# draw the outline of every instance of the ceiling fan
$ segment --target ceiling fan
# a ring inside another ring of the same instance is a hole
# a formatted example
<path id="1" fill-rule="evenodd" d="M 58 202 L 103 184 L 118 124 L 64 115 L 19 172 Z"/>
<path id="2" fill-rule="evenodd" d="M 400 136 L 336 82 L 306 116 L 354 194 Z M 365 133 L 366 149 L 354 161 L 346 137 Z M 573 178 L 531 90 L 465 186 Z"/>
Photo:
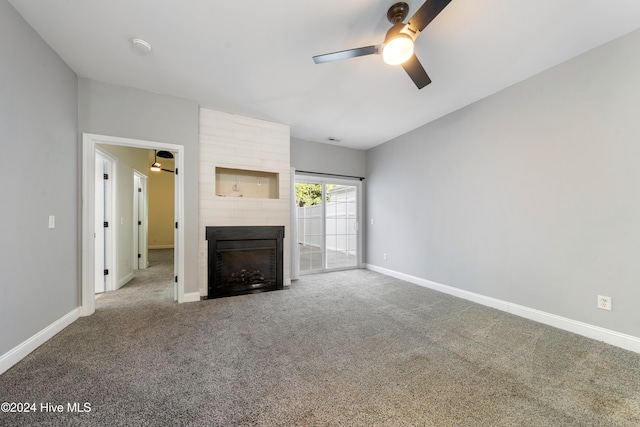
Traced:
<path id="1" fill-rule="evenodd" d="M 150 170 L 153 171 L 164 171 L 174 173 L 176 171 L 163 168 L 162 168 L 160 163 L 158 163 L 158 157 L 169 159 L 173 159 L 175 157 L 174 156 L 171 152 L 162 150 L 161 151 L 155 150 L 154 151 L 154 163 L 151 165 Z"/>
<path id="2" fill-rule="evenodd" d="M 391 65 L 401 65 L 418 88 L 421 89 L 432 82 L 413 51 L 413 45 L 415 40 L 429 23 L 449 4 L 451 0 L 427 0 L 406 23 L 402 23 L 409 13 L 409 7 L 407 3 L 403 2 L 396 3 L 390 7 L 387 13 L 387 18 L 393 25 L 388 31 L 382 45 L 374 45 L 314 56 L 313 60 L 317 64 L 368 55 L 382 53 L 384 61 Z"/>

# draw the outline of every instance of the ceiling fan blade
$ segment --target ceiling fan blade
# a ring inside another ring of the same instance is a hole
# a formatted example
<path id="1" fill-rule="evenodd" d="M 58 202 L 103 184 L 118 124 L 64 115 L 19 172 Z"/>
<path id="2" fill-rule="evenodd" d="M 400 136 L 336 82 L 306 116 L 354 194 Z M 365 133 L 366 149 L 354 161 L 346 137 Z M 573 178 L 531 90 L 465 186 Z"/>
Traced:
<path id="1" fill-rule="evenodd" d="M 380 53 L 377 45 L 370 46 L 346 50 L 337 52 L 314 56 L 313 57 L 314 62 L 317 64 L 345 59 L 374 54 Z"/>
<path id="2" fill-rule="evenodd" d="M 451 0 L 426 0 L 425 2 L 408 21 L 408 27 L 414 34 L 419 33 L 449 4 Z"/>
<path id="3" fill-rule="evenodd" d="M 421 64 L 414 53 L 411 58 L 402 64 L 403 69 L 404 69 L 419 89 L 421 89 L 432 82 Z"/>

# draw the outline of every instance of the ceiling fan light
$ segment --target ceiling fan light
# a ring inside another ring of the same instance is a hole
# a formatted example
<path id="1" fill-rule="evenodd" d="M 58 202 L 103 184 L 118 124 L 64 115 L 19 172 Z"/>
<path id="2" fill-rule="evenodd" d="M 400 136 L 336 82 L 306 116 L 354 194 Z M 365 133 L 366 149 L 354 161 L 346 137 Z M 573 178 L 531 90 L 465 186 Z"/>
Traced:
<path id="1" fill-rule="evenodd" d="M 398 65 L 404 63 L 413 55 L 414 49 L 414 44 L 412 39 L 407 35 L 400 33 L 394 38 L 385 43 L 383 47 L 383 60 L 390 65 Z"/>
<path id="2" fill-rule="evenodd" d="M 152 171 L 156 171 L 154 172 L 161 171 L 161 164 L 157 162 L 155 162 L 151 165 L 150 170 Z"/>

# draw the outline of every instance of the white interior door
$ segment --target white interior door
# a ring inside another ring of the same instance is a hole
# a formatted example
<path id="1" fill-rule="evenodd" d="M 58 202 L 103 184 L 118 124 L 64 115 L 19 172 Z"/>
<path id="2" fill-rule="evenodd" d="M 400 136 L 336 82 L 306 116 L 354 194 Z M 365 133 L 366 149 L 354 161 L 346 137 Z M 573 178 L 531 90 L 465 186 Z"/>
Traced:
<path id="1" fill-rule="evenodd" d="M 148 257 L 148 180 L 146 176 L 142 176 L 140 179 L 140 189 L 137 193 L 138 198 L 137 202 L 139 207 L 138 212 L 138 223 L 139 227 L 138 240 L 139 254 L 140 252 L 139 263 L 140 267 L 138 268 L 144 269 L 149 266 Z"/>
<path id="2" fill-rule="evenodd" d="M 134 169 L 133 176 L 133 240 L 133 263 L 132 263 L 134 270 L 140 269 L 140 257 L 141 257 L 139 245 L 140 220 L 139 209 L 139 204 L 138 191 L 140 191 L 140 178 L 138 173 Z"/>
<path id="3" fill-rule="evenodd" d="M 98 153 L 96 153 L 95 160 L 95 175 L 94 179 L 95 187 L 95 240 L 95 293 L 100 293 L 105 292 L 105 277 L 104 273 L 105 267 L 105 230 L 104 226 L 105 216 L 105 185 L 104 181 L 105 165 L 106 159 Z"/>
<path id="4" fill-rule="evenodd" d="M 117 159 L 104 151 L 96 150 L 95 155 L 95 173 L 94 177 L 95 193 L 94 201 L 95 205 L 95 267 L 94 272 L 96 293 L 115 290 L 116 286 L 117 269 L 115 260 L 117 259 L 116 231 L 115 190 Z"/>
<path id="5" fill-rule="evenodd" d="M 134 184 L 133 217 L 133 242 L 134 246 L 133 253 L 134 257 L 133 264 L 135 269 L 144 269 L 148 267 L 148 245 L 147 241 L 148 221 L 148 178 L 139 172 L 134 170 Z"/>

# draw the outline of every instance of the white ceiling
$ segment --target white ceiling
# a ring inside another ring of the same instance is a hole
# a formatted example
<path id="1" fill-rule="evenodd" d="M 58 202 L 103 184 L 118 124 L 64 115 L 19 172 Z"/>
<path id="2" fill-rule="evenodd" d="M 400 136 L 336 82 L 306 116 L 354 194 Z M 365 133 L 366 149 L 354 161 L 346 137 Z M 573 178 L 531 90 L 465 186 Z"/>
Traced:
<path id="1" fill-rule="evenodd" d="M 419 91 L 400 67 L 386 65 L 379 54 L 315 66 L 312 55 L 381 43 L 389 26 L 385 13 L 394 0 L 272 0 L 268 1 L 172 0 L 8 0 L 79 76 L 198 101 L 203 107 L 291 125 L 291 136 L 309 141 L 326 142 L 329 136 L 342 140 L 338 145 L 362 149 L 373 147 L 640 27 L 640 0 L 453 0 L 418 38 L 415 51 L 434 83 Z M 154 51 L 146 57 L 134 54 L 129 41 L 136 36 L 151 43 Z M 424 0 L 405 0 L 410 6 L 410 17 Z"/>

